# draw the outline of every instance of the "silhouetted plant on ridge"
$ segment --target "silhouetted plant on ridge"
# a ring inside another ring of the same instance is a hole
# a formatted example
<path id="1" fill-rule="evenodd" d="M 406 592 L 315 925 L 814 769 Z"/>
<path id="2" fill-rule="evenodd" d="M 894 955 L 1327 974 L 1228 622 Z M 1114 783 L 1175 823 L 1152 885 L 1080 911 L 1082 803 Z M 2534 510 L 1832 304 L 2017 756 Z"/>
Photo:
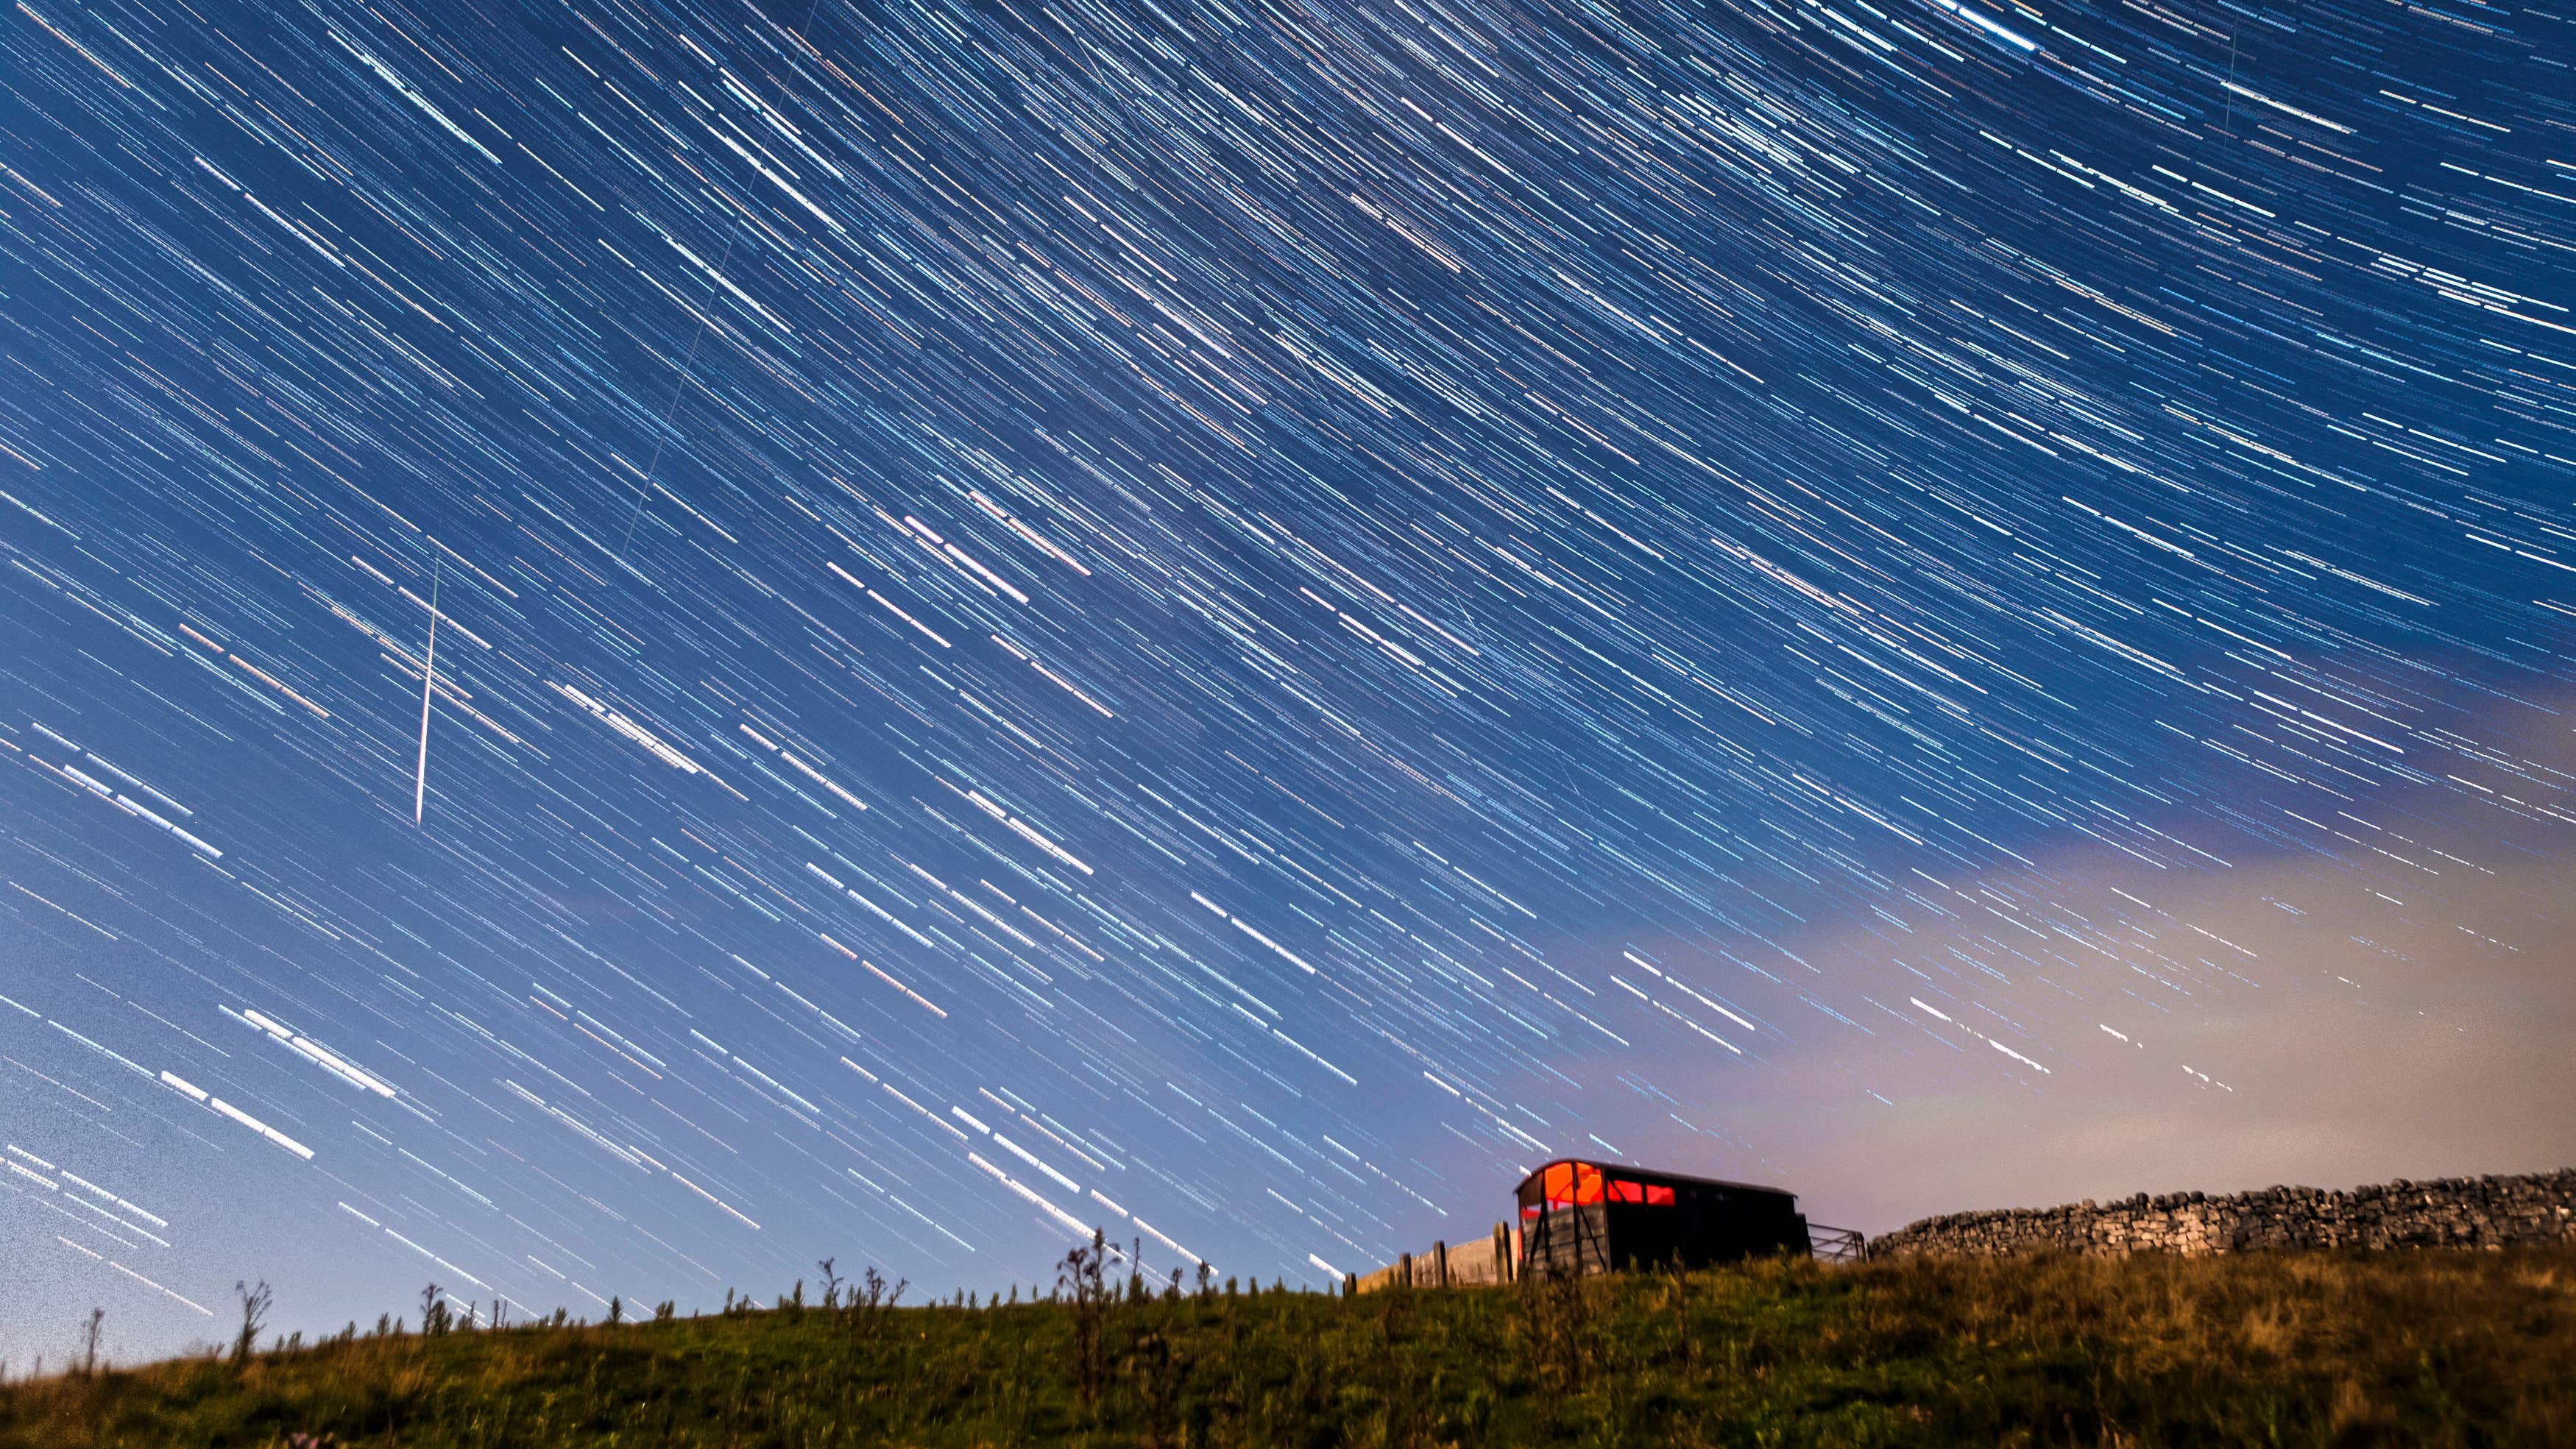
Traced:
<path id="1" fill-rule="evenodd" d="M 259 1330 L 273 1302 L 273 1293 L 263 1278 L 255 1287 L 237 1280 L 236 1293 L 241 1303 L 242 1321 L 233 1344 L 232 1361 L 237 1366 L 247 1365 L 255 1349 Z"/>
<path id="2" fill-rule="evenodd" d="M 83 1326 L 83 1353 L 81 1365 L 78 1372 L 85 1376 L 95 1375 L 98 1365 L 98 1349 L 105 1310 L 94 1306 Z"/>
<path id="3" fill-rule="evenodd" d="M 1103 1231 L 1096 1227 L 1090 1243 L 1070 1250 L 1058 1266 L 1058 1290 L 1068 1298 L 1072 1309 L 1072 1360 L 1077 1393 L 1085 1409 L 1097 1414 L 1105 1372 L 1104 1322 L 1110 1293 L 1105 1273 L 1105 1263 L 1109 1253 Z"/>

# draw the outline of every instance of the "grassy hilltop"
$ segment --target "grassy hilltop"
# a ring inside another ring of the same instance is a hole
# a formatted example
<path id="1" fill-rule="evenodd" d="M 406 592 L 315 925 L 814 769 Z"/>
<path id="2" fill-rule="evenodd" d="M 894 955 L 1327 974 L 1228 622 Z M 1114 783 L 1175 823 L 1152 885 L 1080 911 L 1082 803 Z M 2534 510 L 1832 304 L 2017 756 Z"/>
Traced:
<path id="1" fill-rule="evenodd" d="M 675 1321 L 359 1338 L 219 1363 L 201 1359 L 0 1388 L 0 1446 L 280 1445 L 299 1432 L 351 1445 L 849 1445 L 1830 1444 L 2576 1444 L 2576 1247 L 2498 1251 L 2106 1260 L 1916 1261 L 1829 1268 L 1801 1261 L 1487 1290 L 1394 1292 L 1353 1299 L 1274 1292 L 1113 1301 L 835 1311 L 783 1308 Z"/>

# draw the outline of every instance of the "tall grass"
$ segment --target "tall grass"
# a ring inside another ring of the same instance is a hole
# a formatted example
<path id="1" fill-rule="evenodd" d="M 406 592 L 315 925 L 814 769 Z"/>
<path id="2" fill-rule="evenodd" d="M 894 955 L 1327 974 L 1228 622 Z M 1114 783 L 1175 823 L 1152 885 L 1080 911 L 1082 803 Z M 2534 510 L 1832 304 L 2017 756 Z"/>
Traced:
<path id="1" fill-rule="evenodd" d="M 901 1308 L 831 1292 L 832 1307 L 738 1308 L 719 1318 L 340 1337 L 312 1347 L 39 1380 L 0 1388 L 0 1445 L 282 1445 L 295 1433 L 356 1445 L 827 1445 L 2056 1444 L 2094 1445 L 2453 1444 L 2576 1445 L 2576 1245 L 2478 1253 L 1898 1262 L 1827 1268 L 1801 1261 L 1479 1290 L 1391 1292 L 1354 1299 L 1285 1293 L 1079 1293 L 1080 1302 Z"/>

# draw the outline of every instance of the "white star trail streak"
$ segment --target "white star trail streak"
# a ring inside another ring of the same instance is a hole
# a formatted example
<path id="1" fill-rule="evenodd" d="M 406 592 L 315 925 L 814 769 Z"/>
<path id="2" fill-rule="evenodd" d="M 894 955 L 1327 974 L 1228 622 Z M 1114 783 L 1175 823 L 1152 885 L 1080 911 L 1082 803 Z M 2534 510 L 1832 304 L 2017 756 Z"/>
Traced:
<path id="1" fill-rule="evenodd" d="M 2379 7 L 1940 0 L 1227 0 L 1198 7 L 823 0 L 808 18 L 693 0 L 262 5 L 29 0 L 0 20 L 0 1102 L 0 1353 L 53 1352 L 94 1301 L 134 1352 L 178 1349 L 239 1277 L 277 1282 L 284 1326 L 332 1329 L 414 1299 L 425 1275 L 538 1311 L 779 1292 L 825 1254 L 945 1289 L 1031 1282 L 1095 1221 L 1168 1267 L 1304 1282 L 1483 1228 L 1526 1165 L 1603 1143 L 1689 1171 L 1790 1183 L 1829 1222 L 1963 1206 L 1893 1180 L 1962 1144 L 2034 1162 L 2156 1122 L 2171 1159 L 2251 1187 L 2335 1070 L 2438 1074 L 2458 1112 L 2512 1069 L 2506 1038 L 2568 1025 L 2558 874 L 2576 851 L 2576 34 L 2558 13 L 2491 1 Z M 421 830 L 436 713 L 442 821 Z M 398 810 L 415 690 L 414 820 Z"/>

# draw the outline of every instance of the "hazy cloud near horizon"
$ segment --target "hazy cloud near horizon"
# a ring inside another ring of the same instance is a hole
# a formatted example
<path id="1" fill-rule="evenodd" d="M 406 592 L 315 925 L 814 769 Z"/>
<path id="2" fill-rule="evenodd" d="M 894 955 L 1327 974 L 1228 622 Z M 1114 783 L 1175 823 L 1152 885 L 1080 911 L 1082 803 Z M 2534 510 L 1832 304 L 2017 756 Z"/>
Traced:
<path id="1" fill-rule="evenodd" d="M 1600 1130 L 1637 1159 L 1772 1181 L 1799 1191 L 1812 1218 L 1878 1233 L 1933 1213 L 2182 1190 L 2235 1191 L 2286 1183 L 2337 1188 L 2391 1179 L 2537 1171 L 2576 1163 L 2576 935 L 2568 931 L 2568 872 L 2576 860 L 2576 825 L 2528 814 L 2455 815 L 2456 797 L 2425 789 L 2348 802 L 2335 853 L 2242 847 L 2229 868 L 2160 872 L 2105 848 L 2065 852 L 2024 869 L 1920 890 L 1950 917 L 1827 927 L 1792 945 L 1827 978 L 1854 971 L 1876 982 L 1866 1036 L 1819 1013 L 1789 1024 L 1801 1038 L 1748 1071 L 1713 1060 L 1674 1110 L 1725 1147 L 1645 1111 L 1630 1131 Z M 2504 745 L 2540 769 L 2576 767 L 2563 724 L 2527 712 Z M 1654 1075 L 1671 1091 L 1692 1075 L 1658 1053 Z M 1686 980 L 1720 982 L 1739 968 L 1706 960 Z M 1992 1050 L 1978 1034 L 2034 1057 L 2044 1074 Z M 1973 982 L 1962 974 L 1973 960 L 2003 973 Z"/>

